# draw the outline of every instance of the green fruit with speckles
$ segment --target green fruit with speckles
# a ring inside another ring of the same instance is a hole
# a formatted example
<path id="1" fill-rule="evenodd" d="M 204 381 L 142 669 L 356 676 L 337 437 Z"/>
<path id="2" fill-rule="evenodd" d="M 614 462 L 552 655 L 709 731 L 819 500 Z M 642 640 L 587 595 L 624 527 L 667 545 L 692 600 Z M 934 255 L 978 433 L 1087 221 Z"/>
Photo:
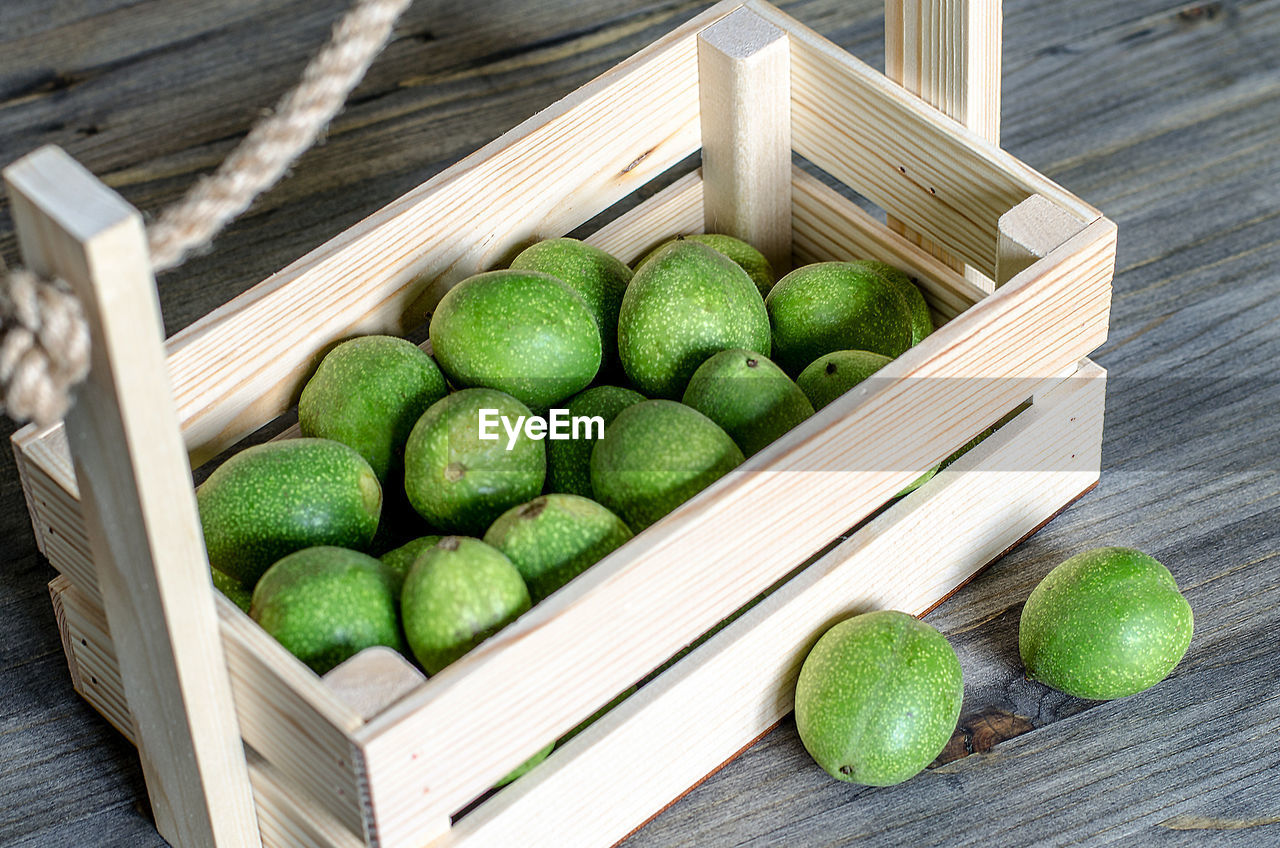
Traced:
<path id="1" fill-rule="evenodd" d="M 247 614 L 250 610 L 252 595 L 240 582 L 216 569 L 211 569 L 213 586 Z"/>
<path id="2" fill-rule="evenodd" d="M 458 283 L 443 296 L 430 319 L 429 335 L 438 363 L 455 385 L 462 387 L 487 387 L 505 392 L 532 408 L 545 409 L 586 387 L 594 379 L 602 362 L 601 332 L 589 305 L 578 293 L 553 276 L 535 271 L 501 270 L 477 274 Z"/>
<path id="3" fill-rule="evenodd" d="M 215 470 L 196 492 L 210 564 L 251 589 L 265 570 L 278 559 L 297 550 L 318 545 L 333 545 L 356 549 L 367 547 L 378 526 L 383 493 L 372 468 L 356 450 L 333 440 L 302 438 L 257 444 L 234 455 Z"/>
<path id="4" fill-rule="evenodd" d="M 764 356 L 743 350 L 720 351 L 708 359 L 695 371 L 684 393 L 683 402 L 704 414 L 728 433 L 746 456 L 753 455 L 814 413 L 814 408 L 804 393 L 781 369 Z"/>
<path id="5" fill-rule="evenodd" d="M 742 348 L 767 356 L 770 352 L 769 322 L 760 293 L 745 272 L 731 260 L 708 246 L 685 239 L 661 247 L 635 275 L 624 297 L 619 316 L 618 341 L 620 360 L 628 377 L 642 393 L 652 397 L 679 398 L 693 373 L 705 359 L 720 350 Z"/>
<path id="6" fill-rule="evenodd" d="M 508 784 L 523 776 L 546 759 L 552 752 L 556 745 L 554 741 L 535 754 L 495 784 L 493 788 L 499 788 Z"/>
<path id="7" fill-rule="evenodd" d="M 406 577 L 413 564 L 420 553 L 436 544 L 443 537 L 439 535 L 427 535 L 412 540 L 400 546 L 381 555 L 379 559 L 387 567 L 393 578 L 396 595 L 398 597 Z"/>
<path id="8" fill-rule="evenodd" d="M 599 431 L 589 427 L 576 438 L 547 441 L 547 488 L 548 492 L 573 494 L 588 498 L 594 497 L 590 479 L 590 456 L 596 440 L 595 435 L 612 422 L 619 412 L 631 405 L 645 400 L 644 396 L 630 389 L 608 385 L 589 388 L 570 399 L 565 406 L 570 417 L 599 417 L 603 426 Z"/>
<path id="9" fill-rule="evenodd" d="M 380 482 L 398 489 L 402 477 L 404 445 L 412 428 L 423 412 L 448 392 L 444 377 L 429 355 L 407 340 L 389 336 L 369 336 L 346 340 L 328 353 L 303 389 L 298 403 L 299 426 L 303 435 L 337 440 L 357 450 L 369 462 Z"/>
<path id="10" fill-rule="evenodd" d="M 618 515 L 637 533 L 652 524 L 743 462 L 743 454 L 728 434 L 703 414 L 683 404 L 666 400 L 650 400 L 625 408 L 606 430 L 604 438 L 596 443 L 591 459 L 591 481 L 598 501 Z"/>
<path id="11" fill-rule="evenodd" d="M 548 596 L 632 537 L 632 532 L 614 513 L 594 501 L 575 495 L 550 493 L 507 511 L 497 519 L 485 534 L 484 541 L 505 554 L 517 568 L 527 585 L 534 604 Z"/>
<path id="12" fill-rule="evenodd" d="M 909 309 L 899 292 L 876 271 L 856 263 L 824 262 L 798 268 L 781 279 L 769 293 L 766 304 L 773 335 L 774 360 L 790 374 L 798 374 L 813 361 L 830 352 L 850 349 L 867 350 L 893 358 L 908 349 L 912 342 L 912 324 Z"/>
<path id="13" fill-rule="evenodd" d="M 429 674 L 437 673 L 530 608 L 530 598 L 525 584 L 516 568 L 504 554 L 478 539 L 447 535 L 418 556 L 404 583 L 400 601 L 406 636 L 414 655 Z"/>
<path id="14" fill-rule="evenodd" d="M 943 749 L 955 730 L 963 698 L 963 683 L 960 662 L 948 641 L 935 628 L 905 613 L 894 611 L 877 611 L 849 618 L 824 633 L 804 661 L 796 685 L 795 714 L 798 733 L 807 751 L 822 768 L 839 780 L 873 786 L 884 786 L 903 782 L 927 767 Z"/>
<path id="15" fill-rule="evenodd" d="M 691 235 L 677 236 L 676 240 L 687 240 L 701 243 L 723 254 L 741 267 L 754 282 L 762 297 L 766 295 L 774 284 L 776 279 L 774 270 L 765 256 L 746 242 L 731 236 L 722 234 L 693 234 Z M 667 242 L 653 250 L 636 264 L 637 271 L 663 246 L 672 242 Z"/>
<path id="16" fill-rule="evenodd" d="M 1152 557 L 1131 548 L 1107 547 L 1081 553 L 1056 566 L 1033 591 L 1024 606 L 1020 622 L 1019 649 L 1028 677 L 1078 697 L 1102 700 L 1134 695 L 1162 680 L 1175 668 L 1187 650 L 1193 633 L 1193 613 L 1168 569 Z"/>
<path id="17" fill-rule="evenodd" d="M 481 439 L 480 422 L 482 409 L 495 423 L 505 416 L 513 427 L 521 416 L 528 417 L 531 410 L 511 396 L 492 389 L 466 389 L 449 395 L 429 408 L 414 426 L 405 448 L 405 489 L 411 505 L 431 526 L 480 535 L 497 516 L 511 507 L 530 500 L 541 491 L 546 472 L 546 456 L 543 442 L 530 439 L 521 428 L 512 444 L 503 426 L 497 423 L 487 432 L 497 438 Z"/>
<path id="18" fill-rule="evenodd" d="M 816 410 L 821 409 L 866 379 L 892 360 L 887 356 L 864 350 L 843 350 L 832 352 L 820 357 L 805 367 L 795 382 L 811 402 Z"/>
<path id="19" fill-rule="evenodd" d="M 627 265 L 603 250 L 575 239 L 566 237 L 545 240 L 530 246 L 515 257 L 509 266 L 513 270 L 538 271 L 556 277 L 580 295 L 591 310 L 601 332 L 603 368 L 610 369 L 615 366 L 617 358 L 616 328 L 623 295 L 633 275 L 632 270 Z"/>
<path id="20" fill-rule="evenodd" d="M 910 313 L 911 333 L 911 345 L 917 344 L 932 332 L 934 328 L 929 308 L 921 291 L 909 274 L 887 263 L 870 260 L 864 260 L 850 264 L 862 265 L 875 272 L 897 292 Z"/>
<path id="21" fill-rule="evenodd" d="M 392 576 L 379 560 L 359 552 L 333 546 L 318 546 L 291 553 L 271 566 L 254 589 L 250 614 L 271 636 L 320 675 L 367 647 L 378 645 L 404 651 Z"/>

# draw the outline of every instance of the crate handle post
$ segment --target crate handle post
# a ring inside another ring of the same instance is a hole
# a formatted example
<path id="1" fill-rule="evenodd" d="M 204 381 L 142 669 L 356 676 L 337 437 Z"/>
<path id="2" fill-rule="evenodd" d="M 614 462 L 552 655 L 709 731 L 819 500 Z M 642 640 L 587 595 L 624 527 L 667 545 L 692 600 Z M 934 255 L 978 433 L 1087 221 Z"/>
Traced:
<path id="1" fill-rule="evenodd" d="M 786 33 L 744 6 L 702 30 L 697 41 L 705 231 L 728 234 L 747 242 L 762 252 L 780 276 L 791 268 L 791 193 L 790 46 Z"/>
<path id="2" fill-rule="evenodd" d="M 885 76 L 994 144 L 999 145 L 1000 118 L 1002 26 L 1002 0 L 885 0 Z M 891 215 L 887 218 L 890 228 L 907 237 L 953 267 L 986 292 L 994 291 L 993 281 L 919 235 Z"/>
<path id="3" fill-rule="evenodd" d="M 91 336 L 91 371 L 65 421 L 84 517 L 112 638 L 115 645 L 156 824 L 162 836 L 177 847 L 260 845 L 256 815 L 232 696 L 186 450 L 181 435 L 166 362 L 158 301 L 141 214 L 60 149 L 49 145 L 23 158 L 4 171 L 20 246 L 28 268 L 67 281 L 83 305 Z"/>

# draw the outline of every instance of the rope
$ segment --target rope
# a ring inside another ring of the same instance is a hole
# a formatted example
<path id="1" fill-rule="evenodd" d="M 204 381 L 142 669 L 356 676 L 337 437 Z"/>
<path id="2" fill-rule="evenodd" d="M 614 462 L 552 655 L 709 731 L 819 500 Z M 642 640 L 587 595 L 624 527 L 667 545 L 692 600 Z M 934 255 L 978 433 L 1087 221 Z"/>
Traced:
<path id="1" fill-rule="evenodd" d="M 147 231 L 153 269 L 158 272 L 179 266 L 190 253 L 207 245 L 228 223 L 246 210 L 256 197 L 279 181 L 293 162 L 316 141 L 386 42 L 394 24 L 412 0 L 358 0 L 334 28 L 330 41 L 307 65 L 297 86 L 281 100 L 273 114 L 261 119 L 212 176 L 200 179 L 180 200 L 163 210 Z M 89 372 L 89 334 L 81 306 L 64 281 L 42 279 L 28 270 L 9 271 L 0 290 L 0 392 L 4 412 L 18 422 L 33 420 L 42 426 L 60 420 L 70 407 L 72 390 Z"/>

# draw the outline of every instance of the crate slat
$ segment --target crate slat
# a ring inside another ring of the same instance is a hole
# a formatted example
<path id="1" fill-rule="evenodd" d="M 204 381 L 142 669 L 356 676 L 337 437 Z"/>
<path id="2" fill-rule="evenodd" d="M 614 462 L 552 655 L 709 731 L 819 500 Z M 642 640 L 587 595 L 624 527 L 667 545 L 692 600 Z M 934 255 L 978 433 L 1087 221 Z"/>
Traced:
<path id="1" fill-rule="evenodd" d="M 909 272 L 917 281 L 932 309 L 936 324 L 942 324 L 964 311 L 985 296 L 985 292 L 911 241 L 889 230 L 824 183 L 799 168 L 793 170 L 793 243 L 797 264 L 834 260 L 875 259 L 886 262 Z"/>
<path id="2" fill-rule="evenodd" d="M 885 76 L 993 144 L 999 145 L 1000 125 L 1002 38 L 1002 0 L 885 0 Z M 997 285 L 992 278 L 956 260 L 942 248 L 913 233 L 892 215 L 887 225 L 965 275 L 968 280 L 989 292 Z"/>
<path id="3" fill-rule="evenodd" d="M 62 279 L 81 305 L 92 363 L 64 420 L 68 437 L 76 446 L 74 459 L 86 529 L 96 559 L 99 588 L 120 649 L 120 666 L 137 723 L 142 769 L 158 830 L 171 842 L 186 845 L 249 843 L 260 839 L 206 565 L 197 507 L 169 383 L 161 317 L 141 214 L 61 149 L 46 145 L 4 168 L 4 182 L 23 260 L 36 274 Z"/>
<path id="4" fill-rule="evenodd" d="M 649 250 L 678 233 L 684 234 L 704 232 L 704 220 L 701 172 L 697 170 L 680 178 L 650 198 L 587 237 L 585 241 L 609 253 L 629 264 L 644 256 Z"/>

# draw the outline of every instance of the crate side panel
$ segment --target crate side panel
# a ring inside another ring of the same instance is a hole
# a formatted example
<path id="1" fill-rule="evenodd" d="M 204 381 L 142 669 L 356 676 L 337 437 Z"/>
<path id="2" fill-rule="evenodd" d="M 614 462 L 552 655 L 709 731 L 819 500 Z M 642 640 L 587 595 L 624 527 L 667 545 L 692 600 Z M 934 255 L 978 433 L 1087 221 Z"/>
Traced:
<path id="1" fill-rule="evenodd" d="M 724 3 L 698 17 L 374 215 L 175 336 L 170 343 L 170 363 L 181 422 L 196 466 L 286 410 L 294 401 L 317 356 L 332 342 L 354 335 L 381 332 L 401 334 L 421 323 L 440 294 L 460 279 L 503 262 L 523 244 L 570 231 L 697 150 L 701 144 L 698 119 L 696 31 L 728 10 Z"/>
<path id="2" fill-rule="evenodd" d="M 64 578 L 57 578 L 50 585 L 60 630 L 77 692 L 98 712 L 131 742 L 134 738 L 134 729 L 112 644 L 99 610 Z M 249 769 L 264 846 L 305 846 L 309 848 L 357 848 L 366 844 L 316 801 L 288 788 L 288 782 L 256 752 L 248 750 Z"/>
<path id="3" fill-rule="evenodd" d="M 617 842 L 792 711 L 795 679 L 808 642 L 833 622 L 855 613 L 886 608 L 924 612 L 1098 481 L 1104 386 L 1102 370 L 1088 362 L 1076 377 L 1058 384 L 1006 427 L 814 564 L 644 689 L 624 702 L 518 782 L 461 820 L 434 848 L 486 848 L 522 844 L 594 847 Z"/>
<path id="4" fill-rule="evenodd" d="M 1115 242 L 1115 227 L 1104 219 L 885 367 L 870 386 L 854 389 L 651 528 L 359 731 L 370 777 L 369 800 L 380 827 L 399 834 L 458 809 L 549 740 L 559 735 L 784 575 L 984 427 L 1026 398 L 1031 384 L 1059 373 L 1105 340 Z M 502 700 L 488 697 L 494 690 L 508 693 Z M 812 498 L 815 485 L 822 485 L 823 497 Z M 655 619 L 665 623 L 658 633 L 650 625 Z M 431 732 L 447 725 L 449 735 Z"/>
<path id="5" fill-rule="evenodd" d="M 1031 194 L 1041 193 L 1086 223 L 1098 218 L 1099 212 L 967 128 L 932 107 L 795 20 L 766 4 L 752 5 L 758 12 L 788 29 L 792 47 L 793 144 L 796 151 L 887 210 L 894 217 L 978 268 L 983 274 L 994 278 L 998 217 Z"/>
<path id="6" fill-rule="evenodd" d="M 226 598 L 217 595 L 220 621 L 243 736 L 249 743 L 276 762 L 279 769 L 310 788 L 319 797 L 330 799 L 348 827 L 358 831 L 362 827 L 354 762 L 348 734 L 361 723 L 360 717 L 336 699 L 320 680 L 300 664 Z M 50 437 L 15 440 L 16 450 L 27 458 L 24 467 L 37 509 L 34 520 L 45 529 L 46 553 L 52 564 L 74 585 L 82 601 L 79 608 L 101 610 L 101 601 L 78 501 L 67 488 L 62 460 L 65 444 L 59 449 L 59 430 Z M 104 617 L 100 629 L 107 631 Z"/>

